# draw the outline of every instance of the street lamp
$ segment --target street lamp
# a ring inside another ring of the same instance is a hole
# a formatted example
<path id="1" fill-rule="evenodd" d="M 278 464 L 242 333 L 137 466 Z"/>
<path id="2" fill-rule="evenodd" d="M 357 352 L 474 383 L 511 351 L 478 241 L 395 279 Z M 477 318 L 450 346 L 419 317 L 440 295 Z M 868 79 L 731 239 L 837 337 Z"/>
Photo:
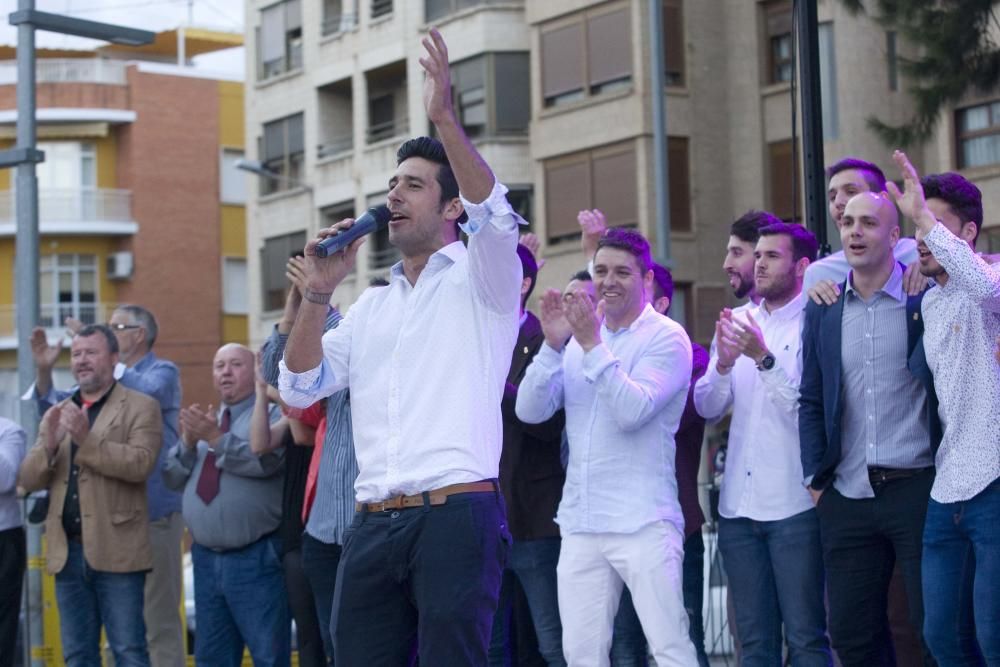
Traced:
<path id="1" fill-rule="evenodd" d="M 24 392 L 33 380 L 34 367 L 30 343 L 31 332 L 39 318 L 39 238 L 36 164 L 44 160 L 44 155 L 36 146 L 36 69 L 35 32 L 41 30 L 135 46 L 150 43 L 156 38 L 153 32 L 74 18 L 35 10 L 33 0 L 18 0 L 18 10 L 9 15 L 9 23 L 18 29 L 17 52 L 17 111 L 16 144 L 14 149 L 0 152 L 0 168 L 16 166 L 16 213 L 15 270 L 18 347 L 17 357 L 19 394 Z M 38 568 L 28 570 L 25 600 L 28 608 L 26 618 L 25 664 L 41 665 L 41 659 L 31 661 L 32 647 L 42 645 L 41 577 Z M 33 400 L 22 399 L 19 406 L 19 420 L 28 437 L 28 442 L 33 442 L 37 431 L 37 419 Z M 41 554 L 41 527 L 29 524 L 27 533 L 29 562 L 35 561 Z"/>

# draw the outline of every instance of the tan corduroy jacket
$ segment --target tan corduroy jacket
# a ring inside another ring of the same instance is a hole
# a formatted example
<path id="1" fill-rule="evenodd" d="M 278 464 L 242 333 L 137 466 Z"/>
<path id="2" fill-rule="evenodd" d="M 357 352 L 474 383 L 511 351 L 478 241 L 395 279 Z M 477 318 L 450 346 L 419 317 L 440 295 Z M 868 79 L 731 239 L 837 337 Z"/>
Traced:
<path id="1" fill-rule="evenodd" d="M 95 570 L 110 572 L 131 572 L 148 570 L 152 567 L 146 487 L 146 480 L 155 469 L 162 436 L 162 424 L 159 405 L 154 399 L 116 383 L 83 443 L 79 443 L 75 461 L 80 468 L 78 483 L 84 555 L 88 564 Z M 70 470 L 71 440 L 69 434 L 63 438 L 54 457 L 50 460 L 44 445 L 47 435 L 44 420 L 37 441 L 28 453 L 20 469 L 19 484 L 28 491 L 49 489 L 50 504 L 46 521 L 47 551 L 47 571 L 53 575 L 63 569 L 67 557 L 67 539 L 61 522 Z"/>

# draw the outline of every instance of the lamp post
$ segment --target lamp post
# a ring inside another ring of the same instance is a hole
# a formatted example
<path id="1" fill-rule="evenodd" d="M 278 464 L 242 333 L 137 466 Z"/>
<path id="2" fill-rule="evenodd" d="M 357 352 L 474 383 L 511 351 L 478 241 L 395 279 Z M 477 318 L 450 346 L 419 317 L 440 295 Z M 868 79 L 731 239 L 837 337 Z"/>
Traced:
<path id="1" fill-rule="evenodd" d="M 9 23 L 18 29 L 17 56 L 17 114 L 16 145 L 14 149 L 0 152 L 0 168 L 16 167 L 16 217 L 15 268 L 18 350 L 17 355 L 19 393 L 25 392 L 33 380 L 34 366 L 30 344 L 31 331 L 39 319 L 39 238 L 36 164 L 44 160 L 44 155 L 36 146 L 36 69 L 35 32 L 41 30 L 135 46 L 152 42 L 155 36 L 153 32 L 74 18 L 35 10 L 33 0 L 18 0 L 18 9 L 9 15 Z M 27 606 L 25 636 L 25 664 L 42 666 L 41 581 L 38 563 L 40 559 L 40 527 L 28 525 L 28 543 L 29 567 L 24 598 Z M 27 434 L 29 443 L 33 442 L 37 432 L 37 417 L 33 400 L 21 400 L 19 407 L 19 421 Z"/>

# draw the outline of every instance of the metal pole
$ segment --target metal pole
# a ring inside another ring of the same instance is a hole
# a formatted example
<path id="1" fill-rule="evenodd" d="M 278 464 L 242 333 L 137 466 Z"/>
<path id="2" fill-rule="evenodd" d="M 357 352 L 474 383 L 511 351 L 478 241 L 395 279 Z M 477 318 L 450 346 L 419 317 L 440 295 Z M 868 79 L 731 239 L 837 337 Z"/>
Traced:
<path id="1" fill-rule="evenodd" d="M 817 0 L 797 0 L 796 25 L 798 36 L 800 70 L 800 90 L 802 114 L 803 165 L 805 192 L 805 214 L 807 226 L 816 236 L 820 249 L 820 257 L 830 253 L 826 222 L 827 214 L 820 77 Z"/>
<path id="2" fill-rule="evenodd" d="M 16 167 L 16 217 L 15 294 L 18 346 L 18 393 L 23 394 L 34 380 L 34 366 L 30 343 L 31 331 L 39 320 L 39 256 L 38 193 L 35 161 L 29 159 Z M 20 23 L 18 28 L 17 64 L 18 76 L 16 91 L 17 115 L 17 148 L 32 151 L 36 148 L 36 97 L 35 26 L 30 23 Z M 32 648 L 43 646 L 42 623 L 41 575 L 38 565 L 41 557 L 41 526 L 27 524 L 27 550 L 29 566 L 25 583 L 25 663 L 41 667 L 42 660 L 31 660 Z M 19 420 L 27 435 L 29 445 L 34 442 L 37 431 L 37 418 L 34 400 L 20 400 Z M 34 0 L 19 0 L 18 7 L 21 11 L 34 10 Z"/>
<path id="3" fill-rule="evenodd" d="M 671 238 L 669 178 L 669 170 L 667 154 L 667 125 L 665 95 L 664 56 L 665 37 L 662 30 L 662 9 L 660 0 L 648 0 L 650 29 L 650 58 L 653 136 L 654 178 L 653 182 L 656 201 L 656 252 L 657 260 L 666 267 L 671 267 Z"/>

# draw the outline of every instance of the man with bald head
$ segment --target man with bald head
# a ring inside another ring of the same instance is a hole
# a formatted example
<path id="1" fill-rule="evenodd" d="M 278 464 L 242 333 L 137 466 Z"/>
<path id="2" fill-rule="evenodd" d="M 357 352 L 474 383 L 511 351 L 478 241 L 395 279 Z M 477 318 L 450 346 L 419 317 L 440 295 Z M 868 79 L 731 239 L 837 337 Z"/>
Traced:
<path id="1" fill-rule="evenodd" d="M 889 580 L 895 563 L 899 563 L 905 582 L 911 622 L 916 629 L 923 626 L 920 561 L 922 534 L 928 497 L 934 477 L 933 452 L 942 437 L 931 375 L 923 352 L 920 295 L 908 298 L 903 289 L 903 267 L 892 255 L 900 234 L 897 210 L 884 194 L 857 193 L 846 205 L 840 224 L 841 239 L 851 270 L 841 288 L 843 297 L 831 305 L 807 304 L 803 332 L 803 371 L 800 389 L 799 428 L 804 481 L 817 506 L 830 603 L 829 625 L 832 641 L 844 667 L 896 664 L 886 613 Z M 933 665 L 925 647 L 925 662 Z"/>
<path id="2" fill-rule="evenodd" d="M 255 398 L 255 358 L 247 347 L 229 343 L 218 350 L 213 361 L 213 381 L 220 398 L 219 408 L 194 404 L 180 411 L 180 439 L 169 452 L 164 478 L 169 487 L 183 490 L 183 516 L 194 541 L 192 548 L 197 619 L 196 663 L 217 667 L 235 667 L 241 664 L 245 644 L 257 666 L 289 666 L 290 640 L 288 606 L 276 532 L 281 519 L 284 455 L 283 448 L 258 456 L 250 450 L 249 433 Z M 272 409 L 271 422 L 279 415 Z"/>

